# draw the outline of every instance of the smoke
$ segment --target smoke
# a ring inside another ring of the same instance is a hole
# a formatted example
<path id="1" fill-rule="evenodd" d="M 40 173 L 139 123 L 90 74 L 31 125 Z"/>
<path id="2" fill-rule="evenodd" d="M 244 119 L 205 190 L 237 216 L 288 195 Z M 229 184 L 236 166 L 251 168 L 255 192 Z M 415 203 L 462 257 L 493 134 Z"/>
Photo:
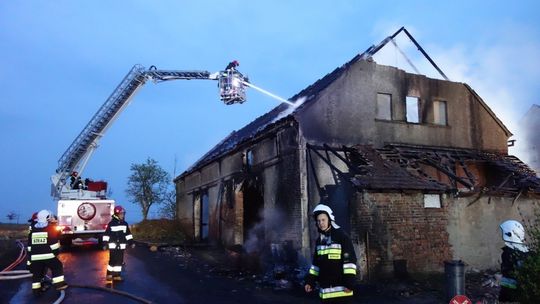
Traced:
<path id="1" fill-rule="evenodd" d="M 249 230 L 247 239 L 244 243 L 244 247 L 247 253 L 261 252 L 268 247 L 269 240 L 281 241 L 283 229 L 286 225 L 286 217 L 284 213 L 274 208 L 263 208 L 259 213 L 259 218 L 262 219 Z"/>
<path id="2" fill-rule="evenodd" d="M 282 112 L 273 119 L 272 122 L 273 123 L 291 114 L 300 106 L 304 103 L 307 98 L 305 97 L 301 97 L 294 101 L 294 104 L 288 107 Z"/>
<path id="3" fill-rule="evenodd" d="M 540 87 L 537 82 L 540 77 L 540 57 L 536 54 L 540 53 L 540 41 L 530 37 L 538 37 L 537 30 L 512 23 L 508 23 L 492 33 L 477 33 L 476 37 L 483 39 L 468 39 L 469 43 L 457 43 L 445 46 L 440 37 L 430 38 L 424 37 L 420 31 L 408 29 L 437 65 L 448 77 L 451 81 L 467 83 L 478 93 L 495 114 L 514 135 L 512 139 L 516 139 L 518 145 L 525 140 L 521 120 L 534 103 L 538 103 L 540 91 Z M 408 39 L 405 35 L 401 34 L 396 37 L 396 42 L 399 47 L 418 69 L 420 73 L 432 78 L 444 79 Z M 375 61 L 380 64 L 395 66 L 408 72 L 415 73 L 413 69 L 392 43 L 388 43 L 381 51 L 374 56 Z M 532 156 L 524 154 L 523 149 L 511 149 L 511 153 L 523 153 L 517 157 L 531 160 Z M 383 36 L 394 31 L 387 31 Z"/>

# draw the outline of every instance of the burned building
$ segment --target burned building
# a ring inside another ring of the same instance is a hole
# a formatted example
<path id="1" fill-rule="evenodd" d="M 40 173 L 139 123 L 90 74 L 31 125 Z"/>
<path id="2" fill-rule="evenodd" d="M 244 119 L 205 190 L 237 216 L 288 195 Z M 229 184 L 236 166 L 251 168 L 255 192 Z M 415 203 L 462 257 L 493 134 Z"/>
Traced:
<path id="1" fill-rule="evenodd" d="M 461 259 L 471 266 L 482 269 L 497 267 L 502 243 L 498 226 L 505 218 L 530 219 L 539 200 L 540 182 L 529 168 L 518 159 L 508 154 L 507 140 L 512 134 L 468 84 L 430 78 L 374 62 L 370 57 L 374 48 L 370 48 L 292 97 L 298 106 L 280 105 L 224 139 L 190 168 L 175 179 L 179 219 L 184 225 L 186 233 L 195 241 L 216 243 L 228 246 L 239 244 L 249 251 L 263 252 L 287 240 L 305 260 L 309 260 L 317 233 L 310 212 L 318 202 L 323 202 L 331 206 L 338 222 L 351 236 L 358 256 L 362 279 L 367 279 L 405 267 L 411 272 L 442 271 L 444 260 Z"/>

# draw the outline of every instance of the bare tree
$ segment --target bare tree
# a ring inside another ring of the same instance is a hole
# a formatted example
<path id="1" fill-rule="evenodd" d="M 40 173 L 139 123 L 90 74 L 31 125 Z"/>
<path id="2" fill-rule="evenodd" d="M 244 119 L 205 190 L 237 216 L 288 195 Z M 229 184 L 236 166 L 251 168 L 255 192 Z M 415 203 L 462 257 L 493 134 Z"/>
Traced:
<path id="1" fill-rule="evenodd" d="M 12 211 L 8 213 L 6 217 L 7 217 L 10 222 L 11 222 L 17 218 L 18 218 L 18 214 L 17 214 L 13 211 Z"/>
<path id="2" fill-rule="evenodd" d="M 130 169 L 132 172 L 128 179 L 128 186 L 126 190 L 126 193 L 129 199 L 134 203 L 139 205 L 141 209 L 143 220 L 147 219 L 150 208 L 153 204 L 160 204 L 165 200 L 167 193 L 170 178 L 168 173 L 160 167 L 158 163 L 153 158 L 148 158 L 145 164 L 132 164 Z"/>
<path id="3" fill-rule="evenodd" d="M 176 219 L 177 217 L 177 212 L 176 195 L 176 191 L 177 190 L 173 189 L 169 191 L 165 195 L 162 208 L 160 210 L 160 215 L 165 218 L 170 219 Z"/>

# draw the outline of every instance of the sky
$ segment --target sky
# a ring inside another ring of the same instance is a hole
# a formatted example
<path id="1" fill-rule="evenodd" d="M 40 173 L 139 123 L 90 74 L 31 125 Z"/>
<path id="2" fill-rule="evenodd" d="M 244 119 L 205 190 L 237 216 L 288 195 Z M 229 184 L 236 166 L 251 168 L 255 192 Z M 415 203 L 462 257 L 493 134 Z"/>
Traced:
<path id="1" fill-rule="evenodd" d="M 540 103 L 540 5 L 539 1 L 322 1 L 316 0 L 230 1 L 23 1 L 0 1 L 0 222 L 8 222 L 6 215 L 12 211 L 20 215 L 19 222 L 25 222 L 33 212 L 43 209 L 55 210 L 56 206 L 50 194 L 50 177 L 55 171 L 60 157 L 135 63 L 164 70 L 205 70 L 211 72 L 222 70 L 232 59 L 240 62 L 239 70 L 255 85 L 284 98 L 289 98 L 358 54 L 405 26 L 451 81 L 469 83 L 518 139 L 519 121 L 532 105 Z M 220 102 L 216 82 L 207 80 L 179 80 L 156 84 L 148 82 L 107 132 L 83 173 L 83 177 L 108 181 L 113 199 L 127 209 L 127 222 L 137 222 L 142 218 L 139 207 L 128 201 L 125 191 L 131 164 L 140 164 L 153 157 L 171 176 L 179 175 L 222 139 L 278 105 L 277 100 L 248 88 L 246 104 L 228 106 Z M 399 47 L 424 76 L 441 78 L 403 34 L 395 39 Z M 378 63 L 396 66 L 412 71 L 396 48 L 389 44 L 374 58 Z M 158 217 L 158 208 L 154 205 L 150 211 L 150 217 Z"/>

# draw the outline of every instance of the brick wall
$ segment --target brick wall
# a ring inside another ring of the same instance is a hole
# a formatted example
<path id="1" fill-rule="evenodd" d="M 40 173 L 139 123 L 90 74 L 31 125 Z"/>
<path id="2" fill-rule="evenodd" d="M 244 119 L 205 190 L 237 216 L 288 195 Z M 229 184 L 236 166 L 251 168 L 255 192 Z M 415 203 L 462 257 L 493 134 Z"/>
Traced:
<path id="1" fill-rule="evenodd" d="M 351 219 L 353 242 L 357 242 L 357 248 L 365 248 L 366 252 L 357 253 L 360 257 L 365 256 L 371 278 L 376 274 L 382 273 L 389 274 L 394 270 L 394 261 L 401 260 L 406 260 L 408 272 L 420 272 L 441 271 L 445 260 L 451 259 L 451 250 L 448 240 L 446 207 L 442 201 L 442 208 L 424 208 L 423 193 L 406 194 L 402 193 L 358 193 L 352 200 L 351 208 L 355 215 Z"/>

